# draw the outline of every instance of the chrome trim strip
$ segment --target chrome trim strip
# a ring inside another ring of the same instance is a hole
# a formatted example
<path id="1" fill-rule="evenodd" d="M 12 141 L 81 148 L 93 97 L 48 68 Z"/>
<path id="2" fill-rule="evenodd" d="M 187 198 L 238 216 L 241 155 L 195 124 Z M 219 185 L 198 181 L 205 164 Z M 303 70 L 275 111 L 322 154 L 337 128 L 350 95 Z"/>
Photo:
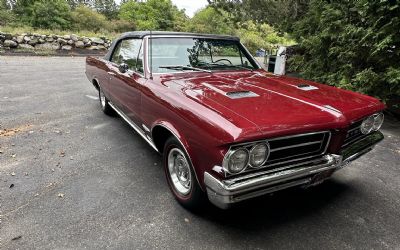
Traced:
<path id="1" fill-rule="evenodd" d="M 367 136 L 368 135 L 362 134 L 358 135 L 360 136 L 354 137 L 349 141 L 345 143 L 341 146 L 343 148 L 359 140 L 361 140 Z"/>
<path id="2" fill-rule="evenodd" d="M 146 136 L 143 130 L 141 130 L 139 126 L 138 126 L 132 121 L 120 110 L 110 102 L 109 101 L 109 105 L 125 120 L 140 136 L 157 152 L 159 152 L 152 140 L 151 140 L 148 138 Z"/>
<path id="3" fill-rule="evenodd" d="M 321 131 L 317 132 L 313 132 L 301 134 L 297 134 L 288 136 L 277 137 L 266 139 L 259 140 L 255 141 L 248 142 L 244 142 L 232 145 L 231 147 L 241 146 L 255 144 L 259 142 L 269 141 L 268 142 L 284 139 L 288 139 L 298 137 L 306 136 L 310 135 L 327 133 L 331 134 L 331 132 L 329 131 Z"/>
<path id="4" fill-rule="evenodd" d="M 317 163 L 323 161 L 324 158 L 321 157 L 319 158 L 307 161 L 297 163 L 289 165 L 284 166 L 279 168 L 269 169 L 263 170 L 265 171 L 260 171 L 252 172 L 244 176 L 240 176 L 230 179 L 226 179 L 225 182 L 228 183 L 242 180 L 255 177 L 262 175 L 280 171 L 295 167 L 309 164 L 313 163 Z"/>
<path id="5" fill-rule="evenodd" d="M 361 126 L 357 126 L 359 127 L 356 127 L 347 131 L 347 133 L 351 132 L 357 129 L 360 129 Z"/>
<path id="6" fill-rule="evenodd" d="M 272 149 L 269 151 L 273 152 L 282 150 L 287 149 L 298 147 L 306 146 L 316 144 L 321 143 L 324 141 L 322 140 L 318 141 L 316 141 L 304 143 L 297 144 L 289 146 L 281 147 Z"/>
<path id="7" fill-rule="evenodd" d="M 233 198 L 232 200 L 235 202 L 239 202 L 240 201 L 249 199 L 260 196 L 266 194 L 271 193 L 285 189 L 296 186 L 303 185 L 310 183 L 312 179 L 309 177 L 307 178 L 302 179 L 295 181 L 286 183 L 270 187 L 266 189 L 264 189 L 246 194 L 241 195 Z"/>
<path id="8" fill-rule="evenodd" d="M 145 131 L 150 132 L 150 129 L 144 124 L 142 124 L 142 126 Z"/>

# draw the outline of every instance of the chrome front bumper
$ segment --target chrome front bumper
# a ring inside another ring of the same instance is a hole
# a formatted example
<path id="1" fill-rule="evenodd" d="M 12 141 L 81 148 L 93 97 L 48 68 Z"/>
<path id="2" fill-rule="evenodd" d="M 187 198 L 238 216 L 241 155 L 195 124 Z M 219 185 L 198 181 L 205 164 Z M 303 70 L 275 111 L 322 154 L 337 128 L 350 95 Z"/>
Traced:
<path id="1" fill-rule="evenodd" d="M 206 171 L 204 175 L 204 180 L 208 197 L 211 202 L 218 207 L 226 209 L 232 204 L 237 202 L 280 190 L 296 186 L 306 186 L 319 184 L 325 179 L 329 178 L 332 173 L 337 170 L 342 168 L 352 161 L 371 150 L 375 144 L 379 142 L 383 139 L 383 135 L 378 131 L 367 136 L 342 150 L 339 155 L 331 154 L 324 155 L 322 158 L 296 165 L 289 169 L 280 170 L 270 170 L 266 169 L 260 172 L 250 173 L 247 175 L 224 180 L 219 180 Z"/>

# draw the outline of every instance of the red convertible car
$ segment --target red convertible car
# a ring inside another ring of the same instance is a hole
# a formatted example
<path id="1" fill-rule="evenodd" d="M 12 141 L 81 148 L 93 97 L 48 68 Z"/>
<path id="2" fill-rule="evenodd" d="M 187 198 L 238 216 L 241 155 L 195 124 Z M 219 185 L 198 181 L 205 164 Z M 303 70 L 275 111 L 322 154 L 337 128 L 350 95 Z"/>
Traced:
<path id="1" fill-rule="evenodd" d="M 104 58 L 87 57 L 85 74 L 98 91 L 102 110 L 107 114 L 117 113 L 157 151 L 162 154 L 168 184 L 173 194 L 182 205 L 188 208 L 195 208 L 207 200 L 221 208 L 228 208 L 231 204 L 257 196 L 296 186 L 306 187 L 318 184 L 330 177 L 333 173 L 372 149 L 384 137 L 379 130 L 384 120 L 383 112 L 384 104 L 372 97 L 305 80 L 275 75 L 264 71 L 237 37 L 215 35 L 167 32 L 129 32 L 116 39 Z"/>

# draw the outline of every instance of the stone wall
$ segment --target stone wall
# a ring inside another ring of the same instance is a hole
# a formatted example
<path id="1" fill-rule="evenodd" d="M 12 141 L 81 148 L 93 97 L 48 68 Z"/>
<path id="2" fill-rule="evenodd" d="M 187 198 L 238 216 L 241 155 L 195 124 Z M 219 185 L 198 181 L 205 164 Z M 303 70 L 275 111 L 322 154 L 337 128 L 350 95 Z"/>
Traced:
<path id="1" fill-rule="evenodd" d="M 111 44 L 110 40 L 104 37 L 80 37 L 74 34 L 68 35 L 45 35 L 37 34 L 33 33 L 19 34 L 14 35 L 0 32 L 0 49 L 13 49 L 36 50 L 51 50 L 58 51 L 56 50 L 70 51 L 76 48 L 80 49 L 95 50 L 107 50 Z"/>

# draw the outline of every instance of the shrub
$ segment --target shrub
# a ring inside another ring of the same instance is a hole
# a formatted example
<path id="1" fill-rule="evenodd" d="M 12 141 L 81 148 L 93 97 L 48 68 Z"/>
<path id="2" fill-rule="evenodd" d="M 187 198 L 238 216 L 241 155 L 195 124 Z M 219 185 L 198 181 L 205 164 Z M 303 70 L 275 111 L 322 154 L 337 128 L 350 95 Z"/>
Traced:
<path id="1" fill-rule="evenodd" d="M 79 5 L 71 14 L 71 18 L 73 22 L 73 28 L 77 30 L 90 30 L 96 32 L 98 32 L 102 30 L 109 30 L 109 25 L 105 16 L 101 14 L 100 14 L 88 7 L 84 5 Z"/>

